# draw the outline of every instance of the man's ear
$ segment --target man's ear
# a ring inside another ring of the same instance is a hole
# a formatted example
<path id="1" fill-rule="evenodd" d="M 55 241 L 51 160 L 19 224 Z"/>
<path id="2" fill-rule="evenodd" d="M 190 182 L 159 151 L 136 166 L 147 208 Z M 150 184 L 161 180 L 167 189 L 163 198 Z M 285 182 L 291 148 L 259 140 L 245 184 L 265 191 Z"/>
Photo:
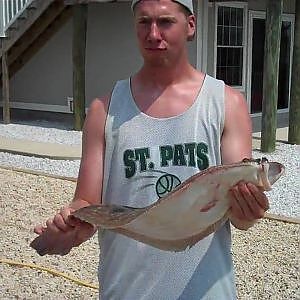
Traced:
<path id="1" fill-rule="evenodd" d="M 188 34 L 187 41 L 192 41 L 194 39 L 196 32 L 196 20 L 194 15 L 189 15 L 187 19 L 188 23 Z"/>

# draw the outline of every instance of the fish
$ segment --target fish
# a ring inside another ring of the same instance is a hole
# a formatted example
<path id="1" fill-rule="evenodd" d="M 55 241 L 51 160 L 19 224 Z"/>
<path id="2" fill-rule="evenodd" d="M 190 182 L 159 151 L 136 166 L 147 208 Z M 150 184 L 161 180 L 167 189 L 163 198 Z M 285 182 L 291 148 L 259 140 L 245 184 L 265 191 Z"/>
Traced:
<path id="1" fill-rule="evenodd" d="M 284 174 L 285 168 L 280 162 L 270 162 L 265 158 L 261 159 L 245 159 L 237 163 L 210 167 L 192 176 L 166 195 L 148 206 L 142 208 L 116 205 L 93 205 L 82 208 L 72 213 L 74 217 L 82 221 L 87 222 L 100 229 L 107 230 L 120 234 L 162 250 L 179 252 L 191 247 L 201 240 L 221 227 L 229 217 L 229 189 L 242 181 L 252 183 L 264 191 L 272 190 L 272 185 Z"/>

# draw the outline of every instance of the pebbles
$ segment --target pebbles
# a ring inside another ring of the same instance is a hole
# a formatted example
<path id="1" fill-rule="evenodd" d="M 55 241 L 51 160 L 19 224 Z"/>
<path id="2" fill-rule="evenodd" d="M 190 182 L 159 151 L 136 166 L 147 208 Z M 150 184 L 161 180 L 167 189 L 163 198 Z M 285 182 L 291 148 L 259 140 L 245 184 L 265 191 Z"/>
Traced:
<path id="1" fill-rule="evenodd" d="M 66 203 L 71 201 L 75 187 L 75 182 L 0 169 L 0 240 L 1 238 L 0 249 L 1 256 L 8 259 L 41 265 L 70 275 L 74 277 L 97 285 L 97 271 L 99 250 L 96 236 L 79 247 L 74 249 L 66 256 L 48 256 L 40 257 L 29 247 L 29 243 L 36 236 L 32 231 L 33 226 L 44 221 Z M 300 282 L 299 273 L 299 225 L 264 220 L 248 231 L 233 230 L 233 256 L 236 269 L 236 275 L 238 291 L 238 299 L 242 300 L 257 299 L 299 299 Z M 54 276 L 46 272 L 28 268 L 22 268 L 0 263 L 0 299 L 97 299 L 98 295 L 97 290 L 87 288 L 61 277 Z"/>
<path id="2" fill-rule="evenodd" d="M 296 217 L 300 218 L 300 150 L 300 146 L 281 143 L 277 143 L 275 152 L 269 154 L 263 153 L 259 151 L 253 151 L 253 158 L 260 158 L 263 156 L 267 157 L 271 161 L 277 161 L 281 163 L 285 166 L 285 175 L 280 178 L 278 182 L 275 183 L 271 191 L 266 193 L 269 199 L 270 203 L 270 208 L 269 212 L 276 214 L 292 217 Z"/>
<path id="3" fill-rule="evenodd" d="M 68 256 L 51 256 L 39 257 L 29 246 L 30 241 L 34 239 L 33 227 L 37 224 L 45 222 L 49 217 L 53 216 L 60 207 L 71 201 L 76 184 L 73 182 L 0 169 L 0 237 L 1 241 L 0 246 L 1 258 L 41 265 L 67 274 L 71 276 L 97 285 L 97 275 L 99 248 L 97 244 L 97 237 L 95 236 L 80 247 L 73 249 Z M 61 277 L 54 276 L 46 272 L 28 268 L 22 268 L 0 263 L 0 299 L 97 299 L 97 290 L 83 287 Z"/>
<path id="4" fill-rule="evenodd" d="M 80 160 L 57 160 L 46 158 L 41 158 L 30 156 L 26 156 L 1 152 L 0 153 L 0 166 L 7 167 L 11 167 L 23 169 L 33 170 L 45 173 L 51 175 L 55 175 L 69 177 L 73 177 L 77 178 L 80 164 Z"/>
<path id="5" fill-rule="evenodd" d="M 71 130 L 61 125 L 63 124 L 44 121 L 31 121 L 27 124 L 0 124 L 0 135 L 5 137 L 19 139 L 31 140 L 31 141 L 63 144 L 74 145 L 80 145 L 81 143 L 82 132 Z"/>
<path id="6" fill-rule="evenodd" d="M 242 231 L 235 229 L 232 230 L 233 236 L 233 247 L 232 247 L 234 263 L 236 272 L 236 281 L 239 299 L 281 299 L 300 299 L 299 247 L 300 227 L 299 225 L 273 221 L 264 219 L 247 231 Z"/>

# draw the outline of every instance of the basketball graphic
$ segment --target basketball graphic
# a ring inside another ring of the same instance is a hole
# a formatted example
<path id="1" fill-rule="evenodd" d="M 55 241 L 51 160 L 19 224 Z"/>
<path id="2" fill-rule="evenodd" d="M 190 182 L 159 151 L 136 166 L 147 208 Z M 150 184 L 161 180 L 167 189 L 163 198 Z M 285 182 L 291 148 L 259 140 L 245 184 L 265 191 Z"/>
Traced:
<path id="1" fill-rule="evenodd" d="M 156 184 L 156 192 L 159 198 L 161 198 L 165 196 L 170 192 L 176 188 L 181 183 L 180 179 L 176 176 L 171 174 L 165 174 L 159 178 Z"/>

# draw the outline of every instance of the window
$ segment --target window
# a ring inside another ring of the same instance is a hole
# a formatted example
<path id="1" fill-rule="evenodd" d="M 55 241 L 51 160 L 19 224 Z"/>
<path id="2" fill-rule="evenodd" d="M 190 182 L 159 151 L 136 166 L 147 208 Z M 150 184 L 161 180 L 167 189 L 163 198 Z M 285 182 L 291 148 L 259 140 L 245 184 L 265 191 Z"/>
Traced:
<path id="1" fill-rule="evenodd" d="M 216 73 L 216 77 L 225 81 L 225 83 L 232 86 L 243 87 L 243 81 L 244 49 L 244 7 L 239 7 L 217 6 L 217 42 Z"/>

